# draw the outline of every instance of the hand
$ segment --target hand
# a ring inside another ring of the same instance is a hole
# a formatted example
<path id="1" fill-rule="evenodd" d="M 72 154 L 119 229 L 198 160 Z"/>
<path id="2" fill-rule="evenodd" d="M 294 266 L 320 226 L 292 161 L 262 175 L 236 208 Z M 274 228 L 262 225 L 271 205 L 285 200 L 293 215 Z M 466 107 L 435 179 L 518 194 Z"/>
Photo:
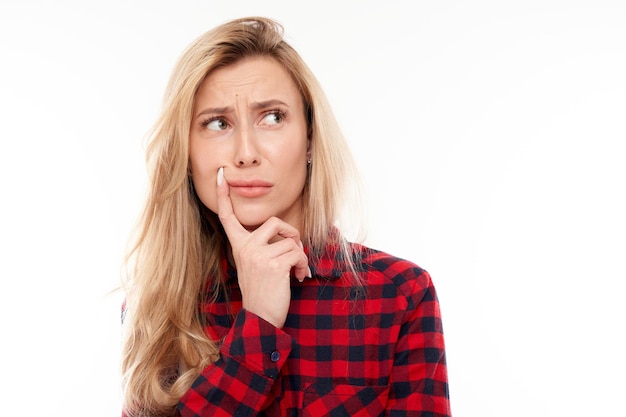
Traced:
<path id="1" fill-rule="evenodd" d="M 218 215 L 230 243 L 237 271 L 239 284 L 242 294 L 242 307 L 255 314 L 279 328 L 283 327 L 289 307 L 291 297 L 290 282 L 292 268 L 296 278 L 301 282 L 307 277 L 311 276 L 307 258 L 303 250 L 299 232 L 295 227 L 275 217 L 269 219 L 251 233 L 243 227 L 234 213 L 229 193 L 229 187 L 223 176 L 223 168 L 219 168 L 217 179 L 217 199 Z"/>

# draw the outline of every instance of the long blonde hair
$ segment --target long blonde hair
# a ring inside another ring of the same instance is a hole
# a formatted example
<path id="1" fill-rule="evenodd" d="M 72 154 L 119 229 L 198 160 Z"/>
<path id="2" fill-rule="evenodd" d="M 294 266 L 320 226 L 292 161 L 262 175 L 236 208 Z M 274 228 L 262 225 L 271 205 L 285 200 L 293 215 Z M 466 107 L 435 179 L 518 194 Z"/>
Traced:
<path id="1" fill-rule="evenodd" d="M 124 392 L 124 406 L 127 414 L 134 416 L 166 416 L 175 414 L 175 406 L 204 368 L 218 358 L 219 346 L 206 335 L 198 311 L 199 296 L 208 288 L 214 289 L 214 298 L 223 283 L 222 261 L 227 242 L 216 215 L 204 207 L 195 194 L 189 174 L 188 149 L 189 132 L 196 91 L 206 75 L 216 68 L 226 66 L 250 55 L 271 56 L 284 66 L 295 82 L 303 97 L 311 142 L 311 164 L 303 194 L 303 237 L 312 257 L 319 253 L 333 235 L 345 259 L 351 259 L 345 239 L 328 232 L 335 229 L 344 203 L 342 199 L 355 184 L 345 182 L 355 178 L 354 166 L 348 148 L 319 83 L 295 50 L 283 40 L 283 27 L 272 19 L 253 17 L 233 20 L 216 27 L 197 38 L 182 54 L 175 67 L 165 92 L 162 112 L 153 129 L 147 151 L 150 187 L 145 205 L 127 261 L 129 273 L 123 281 L 126 298 L 125 334 L 122 361 Z"/>

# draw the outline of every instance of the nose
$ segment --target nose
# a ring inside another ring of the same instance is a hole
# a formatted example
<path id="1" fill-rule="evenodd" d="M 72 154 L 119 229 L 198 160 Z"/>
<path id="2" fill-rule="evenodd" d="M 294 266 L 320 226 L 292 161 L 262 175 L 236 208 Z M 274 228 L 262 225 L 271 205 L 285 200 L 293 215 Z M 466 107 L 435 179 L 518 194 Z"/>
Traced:
<path id="1" fill-rule="evenodd" d="M 237 136 L 234 162 L 237 167 L 245 167 L 259 165 L 261 162 L 261 158 L 258 149 L 256 136 L 253 128 L 242 128 Z"/>

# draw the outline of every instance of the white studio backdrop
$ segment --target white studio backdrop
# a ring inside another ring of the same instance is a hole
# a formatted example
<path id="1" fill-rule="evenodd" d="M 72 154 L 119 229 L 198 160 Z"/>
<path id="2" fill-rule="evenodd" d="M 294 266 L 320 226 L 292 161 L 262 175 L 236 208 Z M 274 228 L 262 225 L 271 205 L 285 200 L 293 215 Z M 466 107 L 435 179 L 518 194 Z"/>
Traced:
<path id="1" fill-rule="evenodd" d="M 3 332 L 2 415 L 107 417 L 120 415 L 119 365 L 121 293 L 108 294 L 118 283 L 125 244 L 145 193 L 144 138 L 156 116 L 165 83 L 177 57 L 196 36 L 227 19 L 248 15 L 274 16 L 285 25 L 287 39 L 300 51 L 323 85 L 362 170 L 369 208 L 367 244 L 412 260 L 430 271 L 440 296 L 446 336 L 453 414 L 460 417 L 586 415 L 626 415 L 623 401 L 625 365 L 623 290 L 626 254 L 626 150 L 626 3 L 622 1 L 345 1 L 341 2 L 249 1 L 0 1 L 0 189 L 3 193 L 0 208 L 0 314 Z"/>

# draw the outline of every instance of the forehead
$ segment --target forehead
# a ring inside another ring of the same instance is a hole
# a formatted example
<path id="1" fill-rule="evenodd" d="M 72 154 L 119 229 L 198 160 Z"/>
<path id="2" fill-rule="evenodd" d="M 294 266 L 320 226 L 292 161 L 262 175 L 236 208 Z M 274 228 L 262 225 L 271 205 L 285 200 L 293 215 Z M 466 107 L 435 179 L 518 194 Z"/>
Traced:
<path id="1" fill-rule="evenodd" d="M 257 56 L 244 58 L 232 64 L 216 69 L 208 74 L 201 84 L 196 97 L 198 101 L 231 101 L 235 97 L 244 97 L 256 101 L 263 101 L 271 99 L 296 100 L 300 101 L 301 95 L 290 75 L 280 63 L 273 58 L 265 56 Z"/>

